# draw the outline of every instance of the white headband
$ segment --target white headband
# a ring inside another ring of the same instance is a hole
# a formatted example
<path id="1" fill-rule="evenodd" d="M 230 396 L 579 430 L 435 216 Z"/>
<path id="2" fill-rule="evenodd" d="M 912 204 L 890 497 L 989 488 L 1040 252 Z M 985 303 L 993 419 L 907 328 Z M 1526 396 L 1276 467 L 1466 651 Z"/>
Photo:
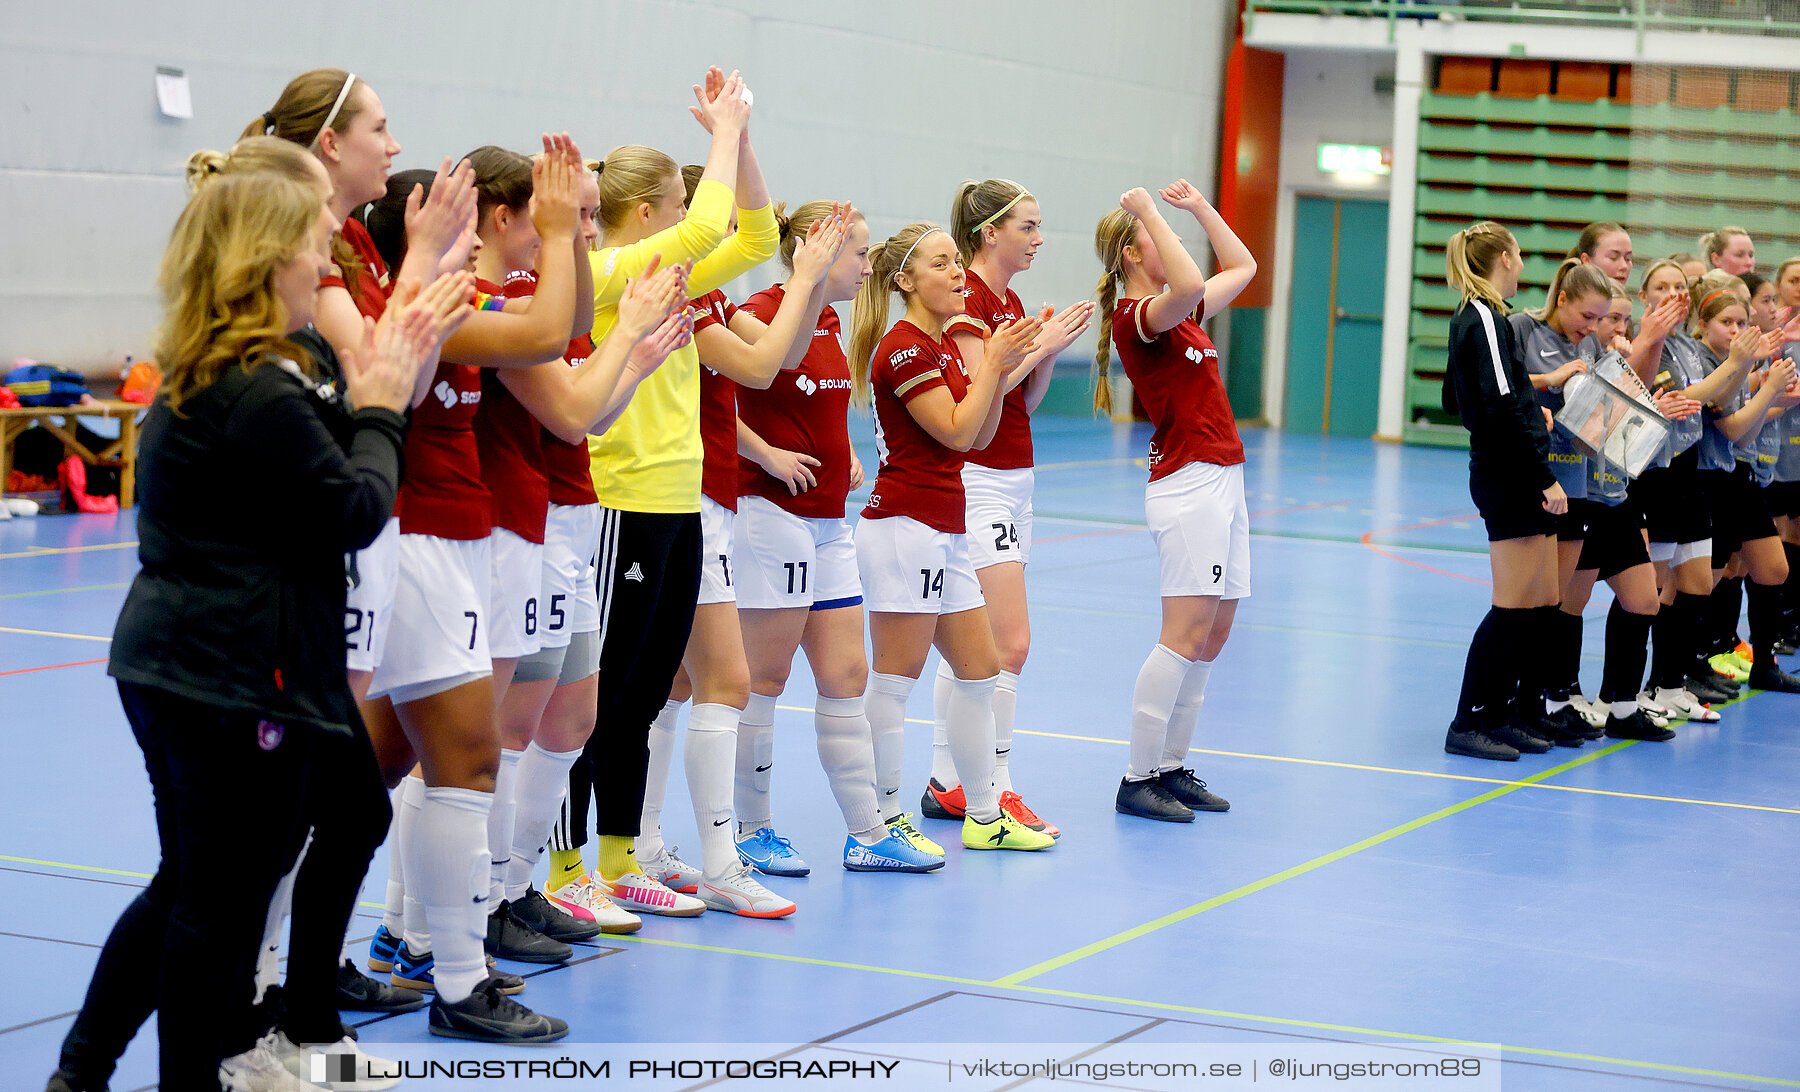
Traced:
<path id="1" fill-rule="evenodd" d="M 909 248 L 896 268 L 894 276 L 903 271 L 912 253 L 921 242 L 932 234 L 942 231 L 942 228 L 934 227 L 922 234 L 921 234 Z"/>
<path id="2" fill-rule="evenodd" d="M 335 122 L 357 78 L 354 73 L 348 73 L 346 80 L 337 96 L 332 108 L 310 147 L 311 150 L 318 150 L 322 138 L 323 132 Z"/>

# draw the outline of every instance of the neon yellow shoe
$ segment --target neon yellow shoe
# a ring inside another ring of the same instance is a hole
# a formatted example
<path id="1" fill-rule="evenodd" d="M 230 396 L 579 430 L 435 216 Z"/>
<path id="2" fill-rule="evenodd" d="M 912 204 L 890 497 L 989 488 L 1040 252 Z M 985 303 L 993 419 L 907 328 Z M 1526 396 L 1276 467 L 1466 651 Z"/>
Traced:
<path id="1" fill-rule="evenodd" d="M 1753 649 L 1745 642 L 1741 642 L 1729 652 L 1725 654 L 1738 666 L 1742 668 L 1747 674 L 1752 671 L 1754 663 Z"/>
<path id="2" fill-rule="evenodd" d="M 1715 671 L 1732 679 L 1741 682 L 1747 679 L 1750 671 L 1745 667 L 1741 667 L 1733 653 L 1722 653 L 1710 657 L 1707 662 Z"/>
<path id="3" fill-rule="evenodd" d="M 999 817 L 988 823 L 979 822 L 972 815 L 965 816 L 962 833 L 962 843 L 965 848 L 977 850 L 1015 850 L 1034 851 L 1052 848 L 1057 843 L 1048 833 L 1032 830 L 1003 812 Z"/>
<path id="4" fill-rule="evenodd" d="M 904 812 L 886 820 L 886 826 L 893 832 L 918 850 L 942 858 L 946 853 L 942 846 L 922 834 L 912 822 L 912 813 Z"/>

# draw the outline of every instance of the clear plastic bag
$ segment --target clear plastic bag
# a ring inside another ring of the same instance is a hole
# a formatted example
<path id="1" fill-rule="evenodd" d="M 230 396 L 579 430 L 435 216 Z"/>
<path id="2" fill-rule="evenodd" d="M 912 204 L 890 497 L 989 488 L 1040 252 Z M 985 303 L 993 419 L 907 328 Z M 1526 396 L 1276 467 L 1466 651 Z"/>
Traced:
<path id="1" fill-rule="evenodd" d="M 1581 452 L 1592 461 L 1590 480 L 1618 490 L 1656 462 L 1671 434 L 1670 423 L 1658 412 L 1647 390 L 1615 350 L 1594 363 L 1587 373 L 1574 376 L 1563 388 L 1564 405 L 1555 418 Z M 1607 477 L 1620 479 L 1609 484 Z"/>

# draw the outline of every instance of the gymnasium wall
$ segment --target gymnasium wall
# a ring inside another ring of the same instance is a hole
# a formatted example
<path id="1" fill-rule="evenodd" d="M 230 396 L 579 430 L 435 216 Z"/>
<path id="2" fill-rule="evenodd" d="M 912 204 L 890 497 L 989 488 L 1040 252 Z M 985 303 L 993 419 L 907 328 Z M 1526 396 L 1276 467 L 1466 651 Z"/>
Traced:
<path id="1" fill-rule="evenodd" d="M 0 200 L 10 212 L 0 233 L 0 361 L 24 355 L 99 372 L 145 350 L 158 313 L 151 281 L 169 228 L 184 199 L 181 166 L 195 148 L 226 148 L 296 72 L 319 65 L 341 65 L 367 77 L 381 96 L 403 149 L 395 168 L 422 166 L 489 142 L 530 150 L 542 128 L 569 129 L 591 155 L 622 143 L 651 143 L 688 162 L 703 156 L 707 137 L 684 109 L 707 63 L 742 68 L 756 96 L 752 127 L 760 157 L 777 198 L 849 197 L 868 213 L 877 238 L 916 218 L 947 222 L 951 192 L 963 177 L 1015 177 L 1039 195 L 1046 217 L 1046 248 L 1019 287 L 1025 302 L 1063 305 L 1093 293 L 1092 226 L 1126 188 L 1185 176 L 1211 193 L 1216 157 L 1220 78 L 1233 15 L 1222 0 L 1140 0 L 1128 13 L 1075 0 L 1016 5 L 925 2 L 889 4 L 546 0 L 521 8 L 408 0 L 376 5 L 328 0 L 270 11 L 227 0 L 185 0 L 178 15 L 162 5 L 76 2 L 24 6 L 0 30 L 0 64 L 11 73 L 0 101 L 7 120 L 0 146 Z M 193 90 L 194 118 L 185 122 L 159 117 L 152 86 L 157 64 L 185 68 Z M 776 278 L 774 265 L 737 286 L 740 292 Z M 1092 340 L 1068 354 L 1092 358 Z"/>

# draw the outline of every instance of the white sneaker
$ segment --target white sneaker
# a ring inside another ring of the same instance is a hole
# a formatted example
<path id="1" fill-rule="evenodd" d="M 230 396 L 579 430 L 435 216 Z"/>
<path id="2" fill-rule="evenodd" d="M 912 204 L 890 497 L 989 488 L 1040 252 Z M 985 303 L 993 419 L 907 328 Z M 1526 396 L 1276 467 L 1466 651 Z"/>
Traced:
<path id="1" fill-rule="evenodd" d="M 1676 715 L 1694 723 L 1715 723 L 1721 720 L 1720 714 L 1699 701 L 1694 695 L 1684 689 L 1674 689 L 1658 688 L 1653 696 L 1656 703 L 1667 708 Z"/>
<path id="2" fill-rule="evenodd" d="M 25 517 L 34 517 L 39 514 L 40 506 L 36 501 L 26 498 L 7 498 L 0 502 L 0 518 Z"/>
<path id="3" fill-rule="evenodd" d="M 641 926 L 641 918 L 620 906 L 598 890 L 589 876 L 585 873 L 553 892 L 546 893 L 545 898 L 560 909 L 581 921 L 590 921 L 599 924 L 602 934 L 623 935 L 637 932 Z"/>
<path id="4" fill-rule="evenodd" d="M 281 1037 L 278 1032 L 272 1032 L 258 1041 L 249 1051 L 221 1060 L 219 1067 L 219 1082 L 226 1092 L 318 1092 L 323 1087 L 297 1077 L 286 1068 L 275 1047 L 275 1041 Z"/>
<path id="5" fill-rule="evenodd" d="M 737 869 L 717 882 L 702 881 L 696 896 L 707 908 L 753 918 L 774 919 L 789 916 L 797 909 L 796 904 L 770 891 L 755 879 L 750 869 L 740 863 Z"/>
<path id="6" fill-rule="evenodd" d="M 1598 728 L 1604 728 L 1610 711 L 1606 705 L 1591 702 L 1583 695 L 1578 692 L 1572 694 L 1570 698 L 1570 705 L 1592 726 Z"/>
<path id="7" fill-rule="evenodd" d="M 594 874 L 593 881 L 596 890 L 627 910 L 637 913 L 650 913 L 664 916 L 695 917 L 704 914 L 706 905 L 696 898 L 676 892 L 642 872 L 630 872 L 615 880 L 609 880 L 602 874 Z"/>
<path id="8" fill-rule="evenodd" d="M 373 1057 L 361 1051 L 356 1041 L 346 1036 L 335 1043 L 310 1047 L 295 1044 L 283 1031 L 276 1031 L 271 1048 L 291 1074 L 313 1086 L 345 1092 L 379 1092 L 399 1085 L 403 1066 L 396 1062 Z M 333 1080 L 332 1075 L 347 1072 L 352 1075 L 346 1080 Z M 347 1056 L 348 1062 L 336 1060 Z"/>
<path id="9" fill-rule="evenodd" d="M 1654 724 L 1658 727 L 1666 727 L 1669 722 L 1678 717 L 1673 711 L 1654 700 L 1648 691 L 1642 691 L 1635 697 L 1639 710 Z"/>
<path id="10" fill-rule="evenodd" d="M 688 894 L 695 894 L 704 877 L 701 870 L 693 868 L 677 856 L 677 846 L 666 845 L 656 854 L 649 857 L 639 856 L 639 866 L 645 874 L 673 891 Z"/>

